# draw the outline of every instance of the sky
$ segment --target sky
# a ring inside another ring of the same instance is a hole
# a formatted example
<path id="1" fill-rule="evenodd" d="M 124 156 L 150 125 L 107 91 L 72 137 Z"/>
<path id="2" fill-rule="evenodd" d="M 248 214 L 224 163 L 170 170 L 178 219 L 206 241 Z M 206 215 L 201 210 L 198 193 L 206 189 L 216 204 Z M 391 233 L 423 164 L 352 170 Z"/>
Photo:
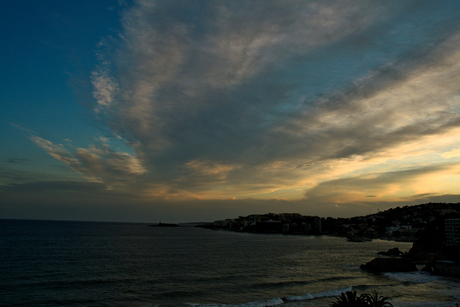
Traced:
<path id="1" fill-rule="evenodd" d="M 251 214 L 293 212 L 324 217 L 347 217 L 371 214 L 394 207 L 433 202 L 460 202 L 460 1 L 394 1 L 226 0 L 206 1 L 102 0 L 98 1 L 16 0 L 0 2 L 0 140 L 0 218 L 144 222 L 177 222 L 210 221 Z"/>

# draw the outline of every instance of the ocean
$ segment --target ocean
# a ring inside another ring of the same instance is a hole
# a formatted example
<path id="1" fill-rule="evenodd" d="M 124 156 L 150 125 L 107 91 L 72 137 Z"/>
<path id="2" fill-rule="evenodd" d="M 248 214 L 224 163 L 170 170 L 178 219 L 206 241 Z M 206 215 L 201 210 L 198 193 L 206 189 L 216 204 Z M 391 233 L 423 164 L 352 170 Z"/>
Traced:
<path id="1" fill-rule="evenodd" d="M 460 299 L 460 280 L 451 278 L 432 276 L 422 272 L 375 274 L 360 269 L 359 265 L 375 258 L 377 252 L 397 247 L 404 252 L 411 248 L 412 243 L 377 240 L 370 242 L 354 243 L 340 237 L 241 233 L 225 231 L 215 231 L 192 227 L 170 228 L 153 228 L 146 224 L 17 220 L 0 220 L 0 306 L 131 306 L 135 307 L 160 306 L 329 306 L 342 291 L 355 290 L 360 294 L 376 290 L 382 295 L 390 297 L 394 306 L 454 306 Z"/>

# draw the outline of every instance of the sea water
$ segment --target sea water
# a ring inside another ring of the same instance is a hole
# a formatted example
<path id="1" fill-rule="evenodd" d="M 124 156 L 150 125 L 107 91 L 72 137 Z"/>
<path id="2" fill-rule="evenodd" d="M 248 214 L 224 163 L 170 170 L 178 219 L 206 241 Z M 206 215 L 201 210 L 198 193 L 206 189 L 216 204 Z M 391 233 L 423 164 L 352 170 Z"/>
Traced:
<path id="1" fill-rule="evenodd" d="M 0 306 L 329 306 L 342 291 L 354 290 L 361 294 L 376 290 L 382 295 L 391 297 L 394 306 L 454 306 L 460 299 L 460 282 L 456 279 L 432 276 L 422 272 L 374 274 L 360 269 L 359 265 L 374 259 L 378 251 L 397 247 L 404 252 L 411 248 L 411 243 L 377 240 L 359 243 L 348 242 L 343 238 L 324 236 L 291 236 L 272 234 L 253 234 L 224 231 L 215 231 L 191 227 L 171 228 L 156 228 L 143 224 L 51 221 L 0 220 Z"/>

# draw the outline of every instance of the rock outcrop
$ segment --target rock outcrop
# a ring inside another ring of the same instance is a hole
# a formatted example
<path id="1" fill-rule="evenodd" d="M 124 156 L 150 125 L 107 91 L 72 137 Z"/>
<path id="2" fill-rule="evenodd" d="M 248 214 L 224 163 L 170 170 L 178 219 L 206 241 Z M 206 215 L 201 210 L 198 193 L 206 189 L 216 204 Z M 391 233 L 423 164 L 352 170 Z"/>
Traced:
<path id="1" fill-rule="evenodd" d="M 375 259 L 367 263 L 360 266 L 363 269 L 373 272 L 377 273 L 388 272 L 405 272 L 416 271 L 418 270 L 415 265 L 411 260 L 402 258 L 375 258 Z"/>
<path id="2" fill-rule="evenodd" d="M 402 255 L 403 253 L 396 247 L 391 249 L 390 249 L 386 252 L 380 251 L 382 252 L 378 252 L 379 255 L 390 256 L 394 256 L 398 257 Z"/>

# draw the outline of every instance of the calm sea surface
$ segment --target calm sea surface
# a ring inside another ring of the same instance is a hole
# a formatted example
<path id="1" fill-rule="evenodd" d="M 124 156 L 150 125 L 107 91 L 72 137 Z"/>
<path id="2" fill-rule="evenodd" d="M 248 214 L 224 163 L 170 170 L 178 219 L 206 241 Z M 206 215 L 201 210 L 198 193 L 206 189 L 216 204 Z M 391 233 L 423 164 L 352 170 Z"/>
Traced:
<path id="1" fill-rule="evenodd" d="M 456 301 L 460 301 L 460 284 L 458 280 L 415 273 L 373 274 L 359 269 L 359 265 L 374 259 L 377 251 L 397 247 L 402 251 L 408 251 L 413 244 L 378 240 L 362 243 L 351 243 L 342 238 L 323 236 L 298 236 L 264 235 L 205 230 L 197 228 L 151 228 L 144 224 L 46 221 L 0 220 L 0 306 L 210 306 L 234 305 L 247 306 L 328 306 L 341 291 L 353 289 L 361 293 L 376 290 L 383 295 L 392 297 L 394 306 L 454 306 Z"/>

